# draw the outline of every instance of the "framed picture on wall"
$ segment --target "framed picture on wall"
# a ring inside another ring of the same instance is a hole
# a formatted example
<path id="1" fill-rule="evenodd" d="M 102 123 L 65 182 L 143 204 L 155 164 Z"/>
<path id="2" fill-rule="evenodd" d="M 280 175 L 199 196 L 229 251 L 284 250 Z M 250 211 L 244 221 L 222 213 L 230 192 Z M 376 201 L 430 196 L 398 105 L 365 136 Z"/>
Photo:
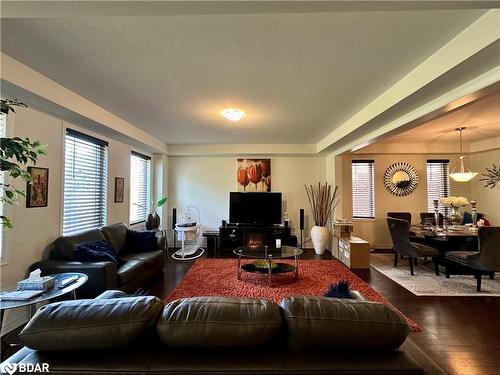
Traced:
<path id="1" fill-rule="evenodd" d="M 47 207 L 48 203 L 48 184 L 49 170 L 48 168 L 32 167 L 28 167 L 28 172 L 31 175 L 32 179 L 31 183 L 27 183 L 26 196 L 26 208 Z"/>
<path id="2" fill-rule="evenodd" d="M 124 178 L 120 177 L 115 177 L 115 188 L 114 203 L 123 203 L 124 201 Z"/>
<path id="3" fill-rule="evenodd" d="M 237 174 L 236 174 L 238 185 L 238 192 L 271 192 L 271 159 L 237 159 Z"/>

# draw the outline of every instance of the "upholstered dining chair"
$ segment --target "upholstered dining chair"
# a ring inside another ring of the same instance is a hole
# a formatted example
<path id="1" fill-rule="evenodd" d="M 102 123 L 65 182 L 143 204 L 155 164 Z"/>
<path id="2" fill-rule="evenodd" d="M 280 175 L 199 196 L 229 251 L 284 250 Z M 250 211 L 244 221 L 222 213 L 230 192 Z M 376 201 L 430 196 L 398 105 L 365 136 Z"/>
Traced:
<path id="1" fill-rule="evenodd" d="M 482 276 L 486 274 L 493 280 L 495 272 L 500 272 L 500 227 L 480 227 L 478 231 L 478 244 L 479 251 L 475 252 L 467 251 L 453 251 L 447 252 L 445 256 L 446 266 L 446 277 L 449 278 L 451 274 L 474 274 L 477 280 L 477 292 L 481 291 Z"/>
<path id="2" fill-rule="evenodd" d="M 435 222 L 434 213 L 425 212 L 421 212 L 420 214 L 421 224 L 425 225 L 426 224 L 435 225 Z M 443 225 L 444 216 L 440 213 L 439 214 L 439 225 Z"/>
<path id="3" fill-rule="evenodd" d="M 439 254 L 438 250 L 422 243 L 411 242 L 409 238 L 409 223 L 405 220 L 395 218 L 391 217 L 387 217 L 387 221 L 393 244 L 393 249 L 395 253 L 394 263 L 394 267 L 397 267 L 398 258 L 398 254 L 407 255 L 410 268 L 411 275 L 414 275 L 414 262 L 416 257 L 432 257 L 435 267 L 435 272 L 438 277 L 439 271 L 438 258 Z"/>
<path id="4" fill-rule="evenodd" d="M 388 212 L 386 217 L 390 217 L 405 220 L 411 225 L 412 223 L 412 214 L 409 212 Z M 425 245 L 426 240 L 424 236 L 419 236 L 414 232 L 410 230 L 409 232 L 409 236 L 410 242 L 415 242 L 424 243 Z M 417 261 L 415 258 L 414 260 L 414 264 L 416 267 L 417 263 Z M 400 254 L 402 260 L 404 258 L 404 254 Z"/>

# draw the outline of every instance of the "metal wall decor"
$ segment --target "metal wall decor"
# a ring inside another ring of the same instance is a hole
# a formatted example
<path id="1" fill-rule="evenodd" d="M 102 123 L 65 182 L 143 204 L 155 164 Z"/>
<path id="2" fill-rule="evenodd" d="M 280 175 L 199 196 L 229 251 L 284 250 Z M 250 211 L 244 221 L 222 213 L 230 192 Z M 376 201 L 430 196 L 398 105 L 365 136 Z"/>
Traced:
<path id="1" fill-rule="evenodd" d="M 500 183 L 500 165 L 496 166 L 494 163 L 492 168 L 486 168 L 486 172 L 481 174 L 484 178 L 479 179 L 484 183 L 484 187 L 488 187 L 491 189 L 495 188 L 498 183 Z"/>
<path id="2" fill-rule="evenodd" d="M 411 194 L 415 190 L 417 185 L 419 181 L 419 177 L 417 172 L 415 168 L 411 165 L 403 162 L 399 162 L 391 165 L 385 172 L 384 177 L 384 184 L 387 190 L 392 194 L 398 196 L 405 196 Z"/>

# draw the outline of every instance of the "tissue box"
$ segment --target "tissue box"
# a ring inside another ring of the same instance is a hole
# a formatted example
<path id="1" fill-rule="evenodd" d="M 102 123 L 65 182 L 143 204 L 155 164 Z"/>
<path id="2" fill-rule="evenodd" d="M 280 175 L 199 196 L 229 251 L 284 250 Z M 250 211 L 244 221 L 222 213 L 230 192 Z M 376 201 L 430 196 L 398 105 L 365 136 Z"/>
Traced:
<path id="1" fill-rule="evenodd" d="M 37 281 L 31 280 L 28 278 L 18 282 L 17 285 L 17 290 L 47 290 L 55 286 L 55 277 L 53 276 L 44 276 L 41 280 Z"/>

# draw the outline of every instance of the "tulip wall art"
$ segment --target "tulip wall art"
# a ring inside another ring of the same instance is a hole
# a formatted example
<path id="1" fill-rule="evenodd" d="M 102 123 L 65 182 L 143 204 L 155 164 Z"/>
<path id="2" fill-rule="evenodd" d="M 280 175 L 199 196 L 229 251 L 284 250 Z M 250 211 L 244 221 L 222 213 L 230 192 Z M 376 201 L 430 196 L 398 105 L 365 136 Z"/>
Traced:
<path id="1" fill-rule="evenodd" d="M 237 172 L 238 192 L 271 192 L 271 159 L 237 159 Z"/>

